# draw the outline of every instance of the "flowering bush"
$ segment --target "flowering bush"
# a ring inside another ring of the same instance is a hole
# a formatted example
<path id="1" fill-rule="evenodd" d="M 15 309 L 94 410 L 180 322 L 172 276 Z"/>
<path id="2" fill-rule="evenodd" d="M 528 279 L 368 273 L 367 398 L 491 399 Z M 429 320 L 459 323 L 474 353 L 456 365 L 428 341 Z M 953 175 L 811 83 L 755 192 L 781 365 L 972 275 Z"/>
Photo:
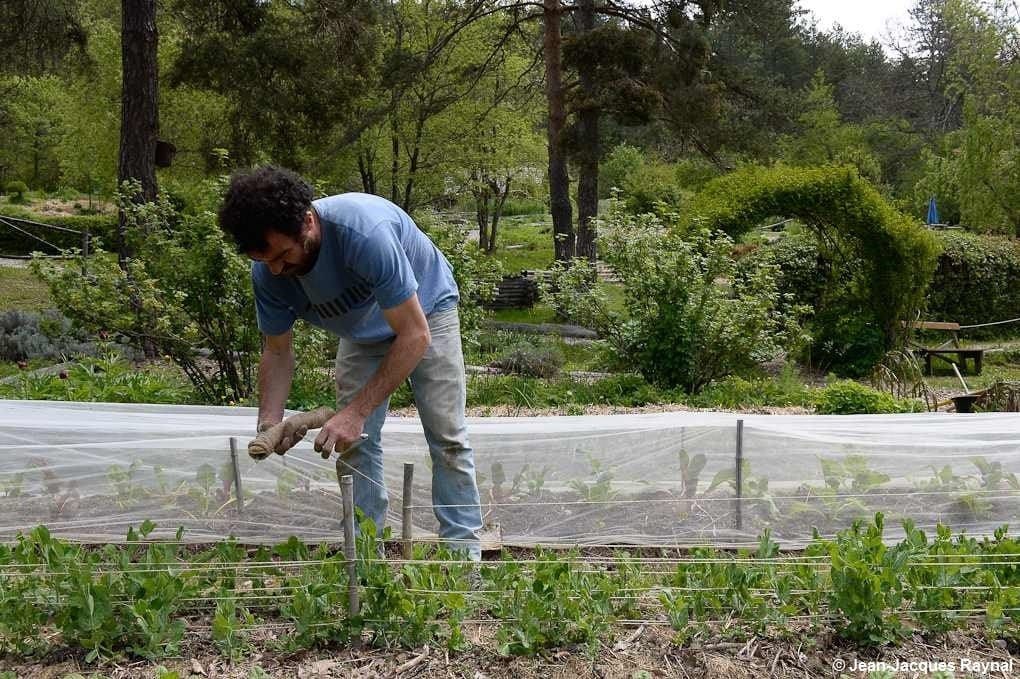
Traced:
<path id="1" fill-rule="evenodd" d="M 599 248 L 602 256 L 620 275 L 625 295 L 625 313 L 613 311 L 604 292 L 594 285 L 595 273 L 591 264 L 580 260 L 555 268 L 543 291 L 547 300 L 560 313 L 593 328 L 610 341 L 620 360 L 656 384 L 681 387 L 695 394 L 716 379 L 749 370 L 762 361 L 774 357 L 806 339 L 798 321 L 804 307 L 783 304 L 775 283 L 776 267 L 766 264 L 739 274 L 731 253 L 734 241 L 722 232 L 691 231 L 682 235 L 669 222 L 677 220 L 675 215 L 627 215 L 614 203 L 606 220 L 599 224 Z"/>

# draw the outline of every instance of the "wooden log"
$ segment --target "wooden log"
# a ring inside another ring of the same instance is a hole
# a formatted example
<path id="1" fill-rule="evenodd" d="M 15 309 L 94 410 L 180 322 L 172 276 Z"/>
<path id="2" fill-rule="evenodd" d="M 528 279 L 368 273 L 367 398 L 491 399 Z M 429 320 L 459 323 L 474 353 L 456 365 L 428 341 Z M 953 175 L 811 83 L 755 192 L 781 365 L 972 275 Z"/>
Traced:
<path id="1" fill-rule="evenodd" d="M 495 296 L 482 304 L 487 308 L 492 309 L 521 308 L 530 308 L 539 300 L 539 290 L 537 282 L 524 274 L 517 276 L 506 276 L 500 282 Z"/>
<path id="2" fill-rule="evenodd" d="M 957 331 L 961 329 L 959 323 L 953 322 L 912 321 L 901 321 L 901 325 L 906 328 L 910 328 L 922 330 Z"/>

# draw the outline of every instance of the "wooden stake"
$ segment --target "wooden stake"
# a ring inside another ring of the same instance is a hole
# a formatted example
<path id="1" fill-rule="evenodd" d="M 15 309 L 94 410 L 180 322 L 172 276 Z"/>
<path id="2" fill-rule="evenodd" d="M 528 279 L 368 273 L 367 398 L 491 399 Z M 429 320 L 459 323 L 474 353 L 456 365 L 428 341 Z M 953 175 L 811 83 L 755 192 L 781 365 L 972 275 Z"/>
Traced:
<path id="1" fill-rule="evenodd" d="M 743 480 L 742 476 L 743 446 L 743 430 L 744 420 L 737 420 L 736 437 L 736 475 L 735 479 L 736 493 L 735 507 L 736 527 L 738 530 L 742 529 L 742 484 Z"/>
<path id="2" fill-rule="evenodd" d="M 230 452 L 233 471 L 237 511 L 240 516 L 243 516 L 244 503 L 241 476 L 238 460 L 238 439 L 235 437 L 230 437 Z"/>
<path id="3" fill-rule="evenodd" d="M 353 618 L 358 615 L 360 610 L 356 561 L 356 549 L 354 527 L 353 475 L 344 475 L 339 479 L 341 488 L 344 516 L 343 522 L 344 536 L 344 550 L 347 567 L 348 582 L 349 616 Z M 360 648 L 360 639 L 356 639 L 352 641 L 355 648 Z"/>
<path id="4" fill-rule="evenodd" d="M 403 558 L 407 560 L 412 558 L 412 552 L 413 528 L 411 515 L 412 492 L 414 468 L 414 464 L 406 461 L 403 466 L 403 493 L 402 516 L 402 540 Z"/>

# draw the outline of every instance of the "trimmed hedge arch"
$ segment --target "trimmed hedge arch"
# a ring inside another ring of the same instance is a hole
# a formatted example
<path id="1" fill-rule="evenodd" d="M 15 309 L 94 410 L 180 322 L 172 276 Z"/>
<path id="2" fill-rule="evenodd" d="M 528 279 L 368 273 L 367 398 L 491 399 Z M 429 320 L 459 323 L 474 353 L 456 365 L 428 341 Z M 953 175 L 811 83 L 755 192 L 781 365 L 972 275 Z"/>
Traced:
<path id="1" fill-rule="evenodd" d="M 814 352 L 834 369 L 850 374 L 860 374 L 869 370 L 900 337 L 900 319 L 910 318 L 923 303 L 925 290 L 935 269 L 939 248 L 938 241 L 921 223 L 895 210 L 854 168 L 832 166 L 805 168 L 748 166 L 710 182 L 694 199 L 684 228 L 707 228 L 738 237 L 770 217 L 795 218 L 808 226 L 837 265 L 813 324 L 815 339 Z"/>

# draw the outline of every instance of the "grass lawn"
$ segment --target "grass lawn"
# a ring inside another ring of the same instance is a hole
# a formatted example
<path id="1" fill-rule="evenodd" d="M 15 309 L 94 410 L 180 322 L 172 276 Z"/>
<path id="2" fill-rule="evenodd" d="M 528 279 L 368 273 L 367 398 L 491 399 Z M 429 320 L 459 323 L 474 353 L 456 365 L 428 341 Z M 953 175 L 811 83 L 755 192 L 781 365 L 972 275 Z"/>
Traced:
<path id="1" fill-rule="evenodd" d="M 552 263 L 554 259 L 551 216 L 538 220 L 530 216 L 523 218 L 506 217 L 501 221 L 497 238 L 497 247 L 494 255 L 503 265 L 504 273 L 509 275 L 516 274 L 523 270 L 546 270 Z"/>
<path id="2" fill-rule="evenodd" d="M 558 318 L 552 308 L 539 304 L 529 309 L 503 309 L 493 311 L 491 317 L 493 320 L 506 322 L 521 323 L 563 323 L 563 320 Z"/>
<path id="3" fill-rule="evenodd" d="M 49 292 L 45 284 L 39 280 L 26 268 L 20 268 L 0 266 L 0 287 L 3 291 L 0 301 L 0 311 L 16 309 L 26 311 L 40 311 L 53 306 Z"/>

